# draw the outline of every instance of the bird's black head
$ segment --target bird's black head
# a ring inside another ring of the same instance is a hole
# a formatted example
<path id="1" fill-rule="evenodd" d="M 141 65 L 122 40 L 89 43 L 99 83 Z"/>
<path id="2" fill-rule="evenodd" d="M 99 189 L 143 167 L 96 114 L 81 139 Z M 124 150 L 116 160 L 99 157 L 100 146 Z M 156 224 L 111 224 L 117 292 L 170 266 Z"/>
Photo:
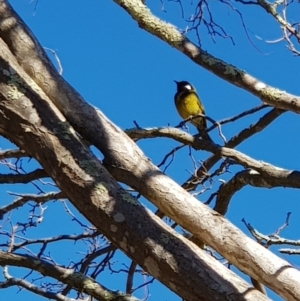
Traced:
<path id="1" fill-rule="evenodd" d="M 173 81 L 176 83 L 177 87 L 177 92 L 187 91 L 191 91 L 195 90 L 193 86 L 188 82 L 186 81 L 181 81 L 179 82 L 175 80 Z"/>

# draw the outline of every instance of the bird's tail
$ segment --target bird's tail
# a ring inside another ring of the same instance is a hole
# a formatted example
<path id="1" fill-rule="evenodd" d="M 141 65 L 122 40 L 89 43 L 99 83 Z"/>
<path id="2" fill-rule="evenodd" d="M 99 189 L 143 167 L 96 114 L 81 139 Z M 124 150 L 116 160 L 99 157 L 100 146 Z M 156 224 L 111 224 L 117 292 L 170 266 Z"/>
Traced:
<path id="1" fill-rule="evenodd" d="M 201 138 L 204 140 L 208 141 L 213 142 L 213 141 L 209 135 L 207 131 L 207 124 L 205 119 L 204 118 L 200 120 L 200 122 L 198 121 L 196 125 L 197 128 Z"/>
<path id="2" fill-rule="evenodd" d="M 201 128 L 203 129 L 199 129 L 198 127 L 198 131 L 200 135 L 200 137 L 204 140 L 211 142 L 213 142 L 213 141 L 207 131 L 208 130 Z"/>

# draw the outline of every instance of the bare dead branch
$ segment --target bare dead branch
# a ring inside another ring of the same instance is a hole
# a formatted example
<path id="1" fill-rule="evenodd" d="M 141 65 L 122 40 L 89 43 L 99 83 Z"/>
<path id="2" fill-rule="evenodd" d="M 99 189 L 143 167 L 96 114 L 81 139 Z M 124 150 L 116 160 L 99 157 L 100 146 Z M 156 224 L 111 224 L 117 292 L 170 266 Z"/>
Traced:
<path id="1" fill-rule="evenodd" d="M 26 155 L 26 154 L 24 150 L 16 149 L 14 150 L 12 150 L 0 151 L 0 160 L 14 158 L 20 159 L 19 158 L 27 156 Z"/>
<path id="2" fill-rule="evenodd" d="M 75 289 L 76 289 L 80 292 L 83 292 L 93 297 L 97 300 L 103 301 L 107 301 L 107 297 L 111 300 L 120 301 L 120 300 L 127 301 L 138 301 L 138 299 L 122 293 L 112 291 L 103 286 L 94 280 L 82 274 L 71 269 L 67 269 L 32 256 L 27 255 L 15 254 L 11 254 L 0 251 L 0 265 L 3 266 L 11 265 L 12 266 L 22 266 L 22 267 L 34 270 L 40 273 L 45 276 L 51 277 L 55 279 L 60 282 L 70 285 Z M 65 301 L 68 299 L 56 299 Z M 61 294 L 61 298 L 65 297 Z M 36 293 L 38 291 L 33 291 Z M 26 286 L 26 283 L 23 284 Z"/>
<path id="3" fill-rule="evenodd" d="M 92 238 L 97 236 L 99 235 L 98 231 L 93 233 L 83 233 L 75 235 L 69 235 L 67 234 L 54 237 L 38 239 L 27 239 L 19 236 L 18 238 L 23 240 L 23 242 L 19 243 L 14 243 L 13 246 L 9 252 L 14 252 L 19 249 L 24 247 L 24 246 L 28 247 L 30 245 L 37 244 L 41 244 L 46 247 L 47 245 L 51 243 L 65 240 L 76 241 L 87 238 Z M 4 246 L 4 244 L 0 244 L 0 246 Z M 100 251 L 98 256 L 100 256 L 101 252 Z"/>
<path id="4" fill-rule="evenodd" d="M 300 255 L 300 249 L 280 249 L 279 252 L 283 254 L 294 255 Z"/>
<path id="5" fill-rule="evenodd" d="M 271 3 L 267 1 L 263 0 L 257 0 L 257 2 L 240 0 L 234 0 L 243 4 L 258 5 L 261 7 L 274 18 L 277 23 L 279 24 L 283 34 L 282 38 L 280 38 L 274 41 L 265 41 L 268 43 L 276 43 L 285 40 L 287 44 L 288 49 L 292 51 L 293 54 L 298 56 L 300 55 L 300 51 L 296 49 L 291 39 L 293 36 L 299 44 L 300 42 L 300 33 L 298 29 L 297 29 L 299 22 L 290 23 L 287 19 L 287 10 L 288 6 L 292 3 L 285 0 L 281 0 Z M 281 6 L 282 8 L 281 15 L 278 11 L 278 8 Z"/>
<path id="6" fill-rule="evenodd" d="M 48 176 L 46 172 L 42 169 L 35 169 L 37 170 L 24 174 L 1 174 L 0 177 L 0 184 L 8 184 L 8 183 L 12 184 L 21 183 L 26 184 L 35 180 L 42 178 L 47 178 Z"/>
<path id="7" fill-rule="evenodd" d="M 7 272 L 6 274 L 7 280 L 4 282 L 0 282 L 0 289 L 4 289 L 9 287 L 16 286 L 23 288 L 35 294 L 51 300 L 64 301 L 83 301 L 85 300 L 80 298 L 78 299 L 68 298 L 57 292 L 51 292 L 38 286 L 36 286 L 29 282 L 24 279 L 16 278 L 9 276 Z"/>
<path id="8" fill-rule="evenodd" d="M 114 246 L 110 245 L 107 247 L 101 248 L 89 254 L 87 254 L 85 258 L 73 266 L 73 269 L 77 269 L 78 266 L 80 266 L 79 272 L 83 274 L 86 274 L 88 271 L 90 266 L 94 260 L 98 257 L 102 255 L 111 253 L 112 251 L 114 253 L 117 248 Z M 62 293 L 63 295 L 67 295 L 73 288 L 72 289 L 72 285 L 68 284 L 63 290 Z M 97 265 L 100 266 L 101 266 L 104 260 L 105 262 L 107 257 L 102 261 L 102 262 Z M 111 256 L 108 258 L 110 258 L 114 255 L 108 255 Z M 95 279 L 95 277 L 91 277 L 94 279 Z"/>
<path id="9" fill-rule="evenodd" d="M 58 67 L 58 72 L 61 76 L 63 72 L 63 70 L 60 59 L 59 58 L 56 52 L 57 51 L 55 51 L 52 49 L 45 47 L 43 48 L 51 52 L 53 55 L 57 63 Z"/>
<path id="10" fill-rule="evenodd" d="M 81 222 L 72 212 L 68 206 L 66 201 L 63 202 L 65 210 L 71 217 L 72 219 L 72 221 L 76 221 L 76 223 L 77 223 L 82 227 L 83 227 L 92 231 L 96 229 L 95 228 L 94 226 L 90 226 Z"/>
<path id="11" fill-rule="evenodd" d="M 128 294 L 132 294 L 133 290 L 133 281 L 134 275 L 137 265 L 134 261 L 132 261 L 129 269 L 127 278 L 126 287 L 126 293 Z"/>
<path id="12" fill-rule="evenodd" d="M 178 146 L 174 148 L 168 153 L 164 156 L 163 160 L 157 165 L 159 168 L 166 164 L 166 162 L 171 155 L 171 159 L 167 166 L 165 167 L 163 171 L 165 172 L 170 164 L 171 164 L 174 158 L 176 152 L 184 147 L 185 147 L 185 145 L 182 145 Z"/>
<path id="13" fill-rule="evenodd" d="M 288 173 L 278 173 L 272 177 L 265 175 L 263 176 L 257 172 L 253 170 L 245 170 L 235 174 L 228 182 L 220 186 L 217 196 L 216 203 L 214 210 L 218 212 L 223 215 L 225 215 L 228 209 L 229 203 L 234 194 L 245 186 L 250 185 L 254 187 L 271 188 L 279 187 L 300 188 L 300 172 L 295 171 L 291 171 Z"/>
<path id="14" fill-rule="evenodd" d="M 91 263 L 94 260 L 98 257 L 99 257 L 105 254 L 116 250 L 116 247 L 112 245 L 107 246 L 109 247 L 102 248 L 92 253 L 87 255 L 85 259 L 81 262 L 81 266 L 80 271 L 81 273 L 85 273 L 88 267 Z"/>
<path id="15" fill-rule="evenodd" d="M 223 125 L 232 122 L 236 121 L 244 117 L 252 114 L 257 112 L 261 110 L 269 107 L 268 105 L 262 104 L 260 105 L 255 107 L 251 109 L 250 109 L 238 114 L 235 116 L 218 121 L 218 124 Z M 210 131 L 218 125 L 213 124 L 212 126 L 208 128 L 208 131 Z"/>
<path id="16" fill-rule="evenodd" d="M 37 195 L 33 194 L 29 195 L 22 195 L 14 193 L 8 193 L 12 195 L 17 195 L 21 197 L 7 205 L 0 208 L 0 220 L 3 219 L 3 216 L 14 209 L 22 207 L 24 205 L 30 201 L 34 201 L 38 204 L 45 203 L 51 200 L 57 200 L 65 197 L 64 193 L 60 192 L 52 192 L 41 195 Z"/>
<path id="17" fill-rule="evenodd" d="M 287 214 L 285 223 L 276 230 L 273 234 L 273 236 L 278 236 L 280 233 L 281 232 L 286 228 L 289 226 L 289 221 L 291 216 L 291 212 L 288 212 Z"/>
<path id="18" fill-rule="evenodd" d="M 133 289 L 133 293 L 134 292 L 144 287 L 148 287 L 148 285 L 154 282 L 155 278 L 154 277 L 150 277 L 152 278 L 148 281 L 146 281 L 140 285 Z M 146 300 L 148 299 L 149 295 L 148 293 L 147 293 L 144 298 Z"/>
<path id="19" fill-rule="evenodd" d="M 268 247 L 272 245 L 282 245 L 284 244 L 296 246 L 300 247 L 300 240 L 291 240 L 284 238 L 283 238 L 278 235 L 271 234 L 269 235 L 265 235 L 259 232 L 254 228 L 253 228 L 251 224 L 246 222 L 243 218 L 242 221 L 244 223 L 251 234 L 258 242 L 266 247 Z"/>
<path id="20" fill-rule="evenodd" d="M 279 13 L 276 11 L 278 4 L 279 3 L 272 4 L 264 0 L 257 0 L 257 3 L 263 8 L 270 14 L 271 14 L 276 21 L 291 34 L 296 37 L 299 43 L 300 41 L 300 35 L 297 31 L 291 24 L 287 22 L 285 12 L 284 13 L 283 16 L 285 17 L 281 17 Z M 285 10 L 286 8 L 286 3 L 283 10 L 284 12 Z"/>
<path id="21" fill-rule="evenodd" d="M 214 20 L 213 14 L 210 8 L 209 2 L 205 0 L 200 0 L 197 4 L 196 6 L 194 15 L 190 17 L 188 21 L 192 23 L 192 27 L 187 30 L 191 31 L 195 31 L 198 38 L 199 45 L 201 45 L 201 37 L 199 32 L 200 30 L 201 25 L 203 24 L 214 43 L 216 42 L 215 40 L 215 36 L 218 36 L 226 39 L 230 39 L 230 40 L 234 46 L 235 44 L 233 38 L 229 35 L 228 35 L 223 27 Z"/>

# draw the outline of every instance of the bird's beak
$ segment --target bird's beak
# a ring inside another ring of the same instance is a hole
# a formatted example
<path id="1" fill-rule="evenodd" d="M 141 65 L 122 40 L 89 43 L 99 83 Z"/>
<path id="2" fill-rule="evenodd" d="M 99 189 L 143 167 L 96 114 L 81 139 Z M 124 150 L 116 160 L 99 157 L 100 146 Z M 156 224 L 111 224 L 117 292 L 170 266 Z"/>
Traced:
<path id="1" fill-rule="evenodd" d="M 178 81 L 174 80 L 175 83 L 178 84 Z"/>

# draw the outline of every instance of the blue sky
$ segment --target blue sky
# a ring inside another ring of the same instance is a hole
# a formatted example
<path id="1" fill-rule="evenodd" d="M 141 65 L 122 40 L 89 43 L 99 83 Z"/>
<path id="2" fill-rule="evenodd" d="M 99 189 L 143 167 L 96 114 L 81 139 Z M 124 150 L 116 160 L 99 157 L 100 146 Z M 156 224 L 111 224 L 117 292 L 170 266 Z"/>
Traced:
<path id="1" fill-rule="evenodd" d="M 207 115 L 217 120 L 229 117 L 260 104 L 260 100 L 248 93 L 224 81 L 198 66 L 182 54 L 140 28 L 126 12 L 110 0 L 92 1 L 53 0 L 49 1 L 40 0 L 35 11 L 35 1 L 25 0 L 15 0 L 10 2 L 39 40 L 42 46 L 56 50 L 63 67 L 63 75 L 86 100 L 99 108 L 114 122 L 123 129 L 134 127 L 134 120 L 142 127 L 176 126 L 181 121 L 172 102 L 175 89 L 174 80 L 187 80 L 194 84 L 205 106 Z M 205 29 L 200 30 L 203 48 L 215 56 L 243 69 L 268 84 L 298 95 L 300 94 L 298 82 L 299 62 L 286 48 L 284 43 L 268 44 L 256 38 L 258 36 L 266 40 L 272 40 L 281 37 L 279 27 L 268 14 L 257 7 L 235 5 L 240 8 L 250 37 L 260 51 L 253 47 L 246 35 L 238 15 L 228 8 L 216 1 L 211 1 L 211 7 L 215 18 L 234 39 L 235 46 L 227 39 L 216 38 L 216 43 L 212 42 Z M 240 219 L 244 218 L 260 231 L 266 234 L 272 233 L 284 222 L 287 212 L 292 211 L 290 226 L 282 233 L 287 238 L 298 240 L 300 221 L 297 215 L 300 208 L 298 191 L 294 189 L 257 189 L 246 187 L 234 196 L 227 217 L 233 223 L 247 233 Z M 298 132 L 300 124 L 299 117 L 293 113 L 286 113 L 269 126 L 266 130 L 240 145 L 237 149 L 253 157 L 287 169 L 299 169 L 299 152 L 300 138 Z M 61 203 L 48 204 L 43 225 L 30 234 L 34 237 L 45 235 L 55 235 L 62 234 L 61 224 L 64 220 L 64 230 L 74 233 L 78 230 L 65 214 Z M 140 141 L 139 145 L 153 162 L 158 164 L 177 142 L 162 138 Z M 158 16 L 182 29 L 186 28 L 187 24 L 181 17 L 180 7 L 174 2 L 164 2 L 166 13 L 161 10 L 161 1 L 148 1 L 152 12 Z M 194 169 L 186 147 L 176 155 L 174 162 L 166 172 L 181 185 L 189 176 L 189 172 Z M 224 126 L 223 131 L 227 139 L 262 116 L 266 110 L 235 123 Z M 151 298 L 158 300 L 175 299 L 171 292 L 156 283 L 150 289 Z M 42 299 L 23 291 L 17 295 L 15 289 L 1 291 L 1 295 L 16 300 L 24 300 L 24 295 L 33 300 Z M 70 258 L 69 253 L 62 245 L 60 250 L 51 250 L 57 257 L 59 264 Z M 122 285 L 116 285 L 111 282 L 113 278 L 99 277 L 110 289 L 125 290 Z M 207 152 L 192 152 L 197 161 L 207 158 Z M 19 190 L 23 192 L 35 192 L 33 187 L 22 185 Z M 13 185 L 0 188 L 4 192 L 17 190 Z M 286 259 L 299 266 L 300 259 L 288 257 Z M 12 197 L 3 197 L 0 203 L 2 205 L 10 201 Z M 211 135 L 220 143 L 222 143 L 215 132 Z M 2 142 L 0 147 L 5 150 L 9 144 Z M 197 42 L 195 35 L 191 33 L 188 37 Z M 222 177 L 227 181 L 233 174 L 229 174 Z M 218 183 L 214 183 L 213 192 L 218 188 Z M 136 296 L 142 298 L 144 292 L 139 292 Z M 209 194 L 199 197 L 205 201 Z M 120 254 L 118 260 L 121 265 L 123 258 Z M 275 301 L 281 299 L 270 294 Z M 14 215 L 16 221 L 20 216 Z"/>

